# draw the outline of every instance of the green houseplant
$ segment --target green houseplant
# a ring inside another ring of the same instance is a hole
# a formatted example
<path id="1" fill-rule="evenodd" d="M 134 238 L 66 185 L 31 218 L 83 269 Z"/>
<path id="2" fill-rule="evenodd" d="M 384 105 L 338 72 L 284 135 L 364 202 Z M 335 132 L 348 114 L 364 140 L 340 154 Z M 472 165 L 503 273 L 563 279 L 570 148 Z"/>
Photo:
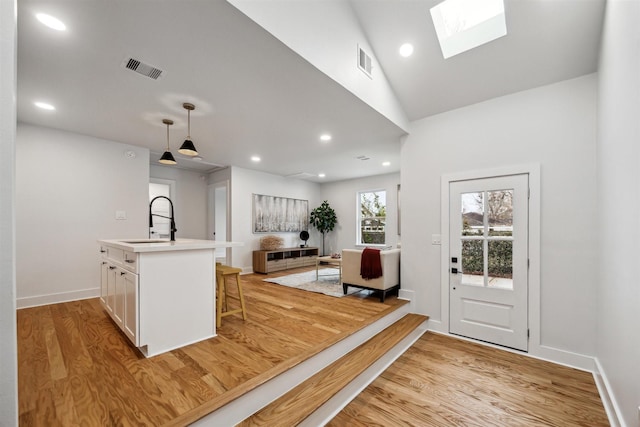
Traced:
<path id="1" fill-rule="evenodd" d="M 334 209 L 330 207 L 328 201 L 324 200 L 320 206 L 312 210 L 310 214 L 310 224 L 323 234 L 322 243 L 322 252 L 325 256 L 325 233 L 333 230 L 337 222 L 337 217 Z"/>

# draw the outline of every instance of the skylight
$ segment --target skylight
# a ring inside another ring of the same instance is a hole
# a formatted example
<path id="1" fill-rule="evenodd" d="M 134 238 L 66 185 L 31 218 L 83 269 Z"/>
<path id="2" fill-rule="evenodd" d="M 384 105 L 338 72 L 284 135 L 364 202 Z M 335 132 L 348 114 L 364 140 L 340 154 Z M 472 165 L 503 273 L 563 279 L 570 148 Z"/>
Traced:
<path id="1" fill-rule="evenodd" d="M 446 0 L 430 9 L 431 14 L 444 58 L 448 58 L 499 38 L 506 35 L 506 27 L 503 0 Z"/>

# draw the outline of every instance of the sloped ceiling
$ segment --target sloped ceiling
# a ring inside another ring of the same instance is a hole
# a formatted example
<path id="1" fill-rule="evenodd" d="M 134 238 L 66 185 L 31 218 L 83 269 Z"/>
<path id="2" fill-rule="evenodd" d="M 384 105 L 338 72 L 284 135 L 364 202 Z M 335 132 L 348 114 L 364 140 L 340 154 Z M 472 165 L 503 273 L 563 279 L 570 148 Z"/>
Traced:
<path id="1" fill-rule="evenodd" d="M 61 129 L 148 148 L 157 154 L 164 150 L 166 133 L 162 118 L 172 119 L 171 144 L 174 155 L 186 134 L 186 111 L 182 109 L 182 102 L 195 103 L 190 132 L 206 167 L 233 165 L 286 176 L 306 172 L 312 181 L 321 182 L 399 171 L 399 142 L 407 128 L 365 96 L 351 81 L 332 78 L 326 74 L 326 65 L 297 52 L 305 43 L 304 37 L 294 43 L 282 40 L 225 1 L 181 0 L 19 0 L 18 7 L 18 119 L 22 122 Z M 508 37 L 445 61 L 437 47 L 427 11 L 436 1 L 334 0 L 350 7 L 364 40 L 389 85 L 391 94 L 408 119 L 415 119 L 498 96 L 596 71 L 604 0 L 507 0 Z M 123 60 L 132 56 L 163 70 L 162 78 L 153 80 L 123 68 Z M 67 24 L 68 30 L 59 34 L 43 26 L 33 16 L 39 11 L 55 15 Z M 402 59 L 396 54 L 399 43 L 412 40 L 417 50 L 412 58 Z M 56 112 L 41 111 L 32 105 L 38 99 L 56 104 Z M 325 131 L 334 137 L 328 144 L 318 139 Z M 345 67 L 356 67 L 355 46 L 348 46 L 355 56 Z M 266 7 L 276 7 L 278 0 L 259 2 Z M 294 8 L 281 19 L 296 20 Z M 307 0 L 318 8 L 327 0 Z M 254 154 L 263 158 L 259 164 L 249 160 Z M 327 178 L 316 177 L 321 171 Z M 306 23 L 297 21 L 303 30 Z"/>

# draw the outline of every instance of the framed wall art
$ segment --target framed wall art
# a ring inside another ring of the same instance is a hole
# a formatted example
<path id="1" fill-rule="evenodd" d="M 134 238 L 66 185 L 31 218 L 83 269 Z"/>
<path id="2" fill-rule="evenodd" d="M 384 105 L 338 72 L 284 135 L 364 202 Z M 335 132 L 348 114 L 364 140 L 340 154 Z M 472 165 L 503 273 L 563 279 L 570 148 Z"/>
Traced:
<path id="1" fill-rule="evenodd" d="M 308 230 L 309 219 L 308 206 L 308 200 L 294 199 L 290 198 L 253 194 L 253 233 L 294 232 L 299 232 L 304 230 Z"/>

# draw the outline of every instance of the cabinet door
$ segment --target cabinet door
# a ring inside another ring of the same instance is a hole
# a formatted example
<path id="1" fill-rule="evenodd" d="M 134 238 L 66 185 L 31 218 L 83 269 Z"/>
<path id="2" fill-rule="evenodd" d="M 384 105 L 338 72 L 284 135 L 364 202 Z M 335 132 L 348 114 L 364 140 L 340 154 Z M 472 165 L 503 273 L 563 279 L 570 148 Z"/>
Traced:
<path id="1" fill-rule="evenodd" d="M 113 309 L 114 317 L 115 322 L 122 328 L 124 323 L 125 311 L 125 278 L 127 274 L 126 270 L 119 268 L 117 270 L 115 284 L 115 304 Z"/>
<path id="2" fill-rule="evenodd" d="M 106 307 L 108 312 L 113 316 L 113 313 L 115 305 L 116 278 L 117 271 L 117 267 L 108 263 L 107 266 L 107 286 Z"/>
<path id="3" fill-rule="evenodd" d="M 109 271 L 107 262 L 103 260 L 100 264 L 100 272 L 101 278 L 100 289 L 101 287 L 100 295 L 100 299 L 102 304 L 106 307 L 107 303 L 107 298 L 108 290 L 107 292 L 108 286 L 107 288 L 108 280 L 108 271 Z"/>
<path id="4" fill-rule="evenodd" d="M 138 329 L 139 325 L 138 318 L 138 275 L 128 272 L 124 277 L 124 288 L 125 292 L 124 297 L 125 309 L 123 330 L 135 346 L 139 346 L 139 336 Z"/>

